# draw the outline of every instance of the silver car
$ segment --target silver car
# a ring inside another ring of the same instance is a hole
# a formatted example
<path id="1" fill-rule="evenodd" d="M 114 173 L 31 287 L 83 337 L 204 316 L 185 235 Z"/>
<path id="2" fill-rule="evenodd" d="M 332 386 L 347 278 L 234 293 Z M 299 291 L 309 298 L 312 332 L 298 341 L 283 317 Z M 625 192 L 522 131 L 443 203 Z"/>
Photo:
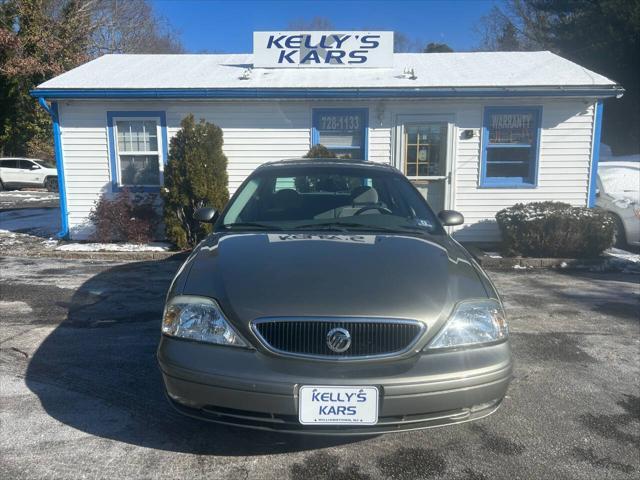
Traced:
<path id="1" fill-rule="evenodd" d="M 463 216 L 453 210 L 434 214 L 418 191 L 401 173 L 389 166 L 367 162 L 301 159 L 269 163 L 257 169 L 240 187 L 221 214 L 208 207 L 195 212 L 200 221 L 214 223 L 213 233 L 197 246 L 177 274 L 168 292 L 157 356 L 170 402 L 178 411 L 197 418 L 239 426 L 309 434 L 365 434 L 393 432 L 465 422 L 488 416 L 500 406 L 511 378 L 512 363 L 505 312 L 493 284 L 467 251 L 447 234 L 443 226 L 462 224 Z"/>
<path id="2" fill-rule="evenodd" d="M 598 167 L 596 206 L 613 214 L 615 229 L 614 245 L 624 248 L 628 246 L 640 247 L 640 163 L 619 161 L 602 162 Z"/>

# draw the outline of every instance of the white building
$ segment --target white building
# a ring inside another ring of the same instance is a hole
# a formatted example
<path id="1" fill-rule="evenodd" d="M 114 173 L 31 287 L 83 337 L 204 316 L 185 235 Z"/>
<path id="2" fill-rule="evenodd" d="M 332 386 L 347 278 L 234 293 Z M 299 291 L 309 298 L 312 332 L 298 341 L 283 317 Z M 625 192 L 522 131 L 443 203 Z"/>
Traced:
<path id="1" fill-rule="evenodd" d="M 265 44 L 254 45 L 254 55 L 105 55 L 42 84 L 31 93 L 52 113 L 60 184 L 63 234 L 79 240 L 88 237 L 93 229 L 87 218 L 97 199 L 124 186 L 158 191 L 171 139 L 188 113 L 219 125 L 224 131 L 224 150 L 228 158 L 229 189 L 232 194 L 251 171 L 265 161 L 304 155 L 313 144 L 321 143 L 341 155 L 394 165 L 413 180 L 435 209 L 457 209 L 465 215 L 466 224 L 455 233 L 458 240 L 489 241 L 499 239 L 494 219 L 495 212 L 518 202 L 553 200 L 584 206 L 593 206 L 603 98 L 622 95 L 623 89 L 613 81 L 549 52 L 392 54 L 387 32 L 368 32 L 381 51 L 341 45 L 345 58 L 361 59 L 357 55 L 366 52 L 365 60 L 354 65 L 333 57 L 328 64 L 308 64 L 285 53 L 284 64 L 264 55 L 281 53 L 292 33 L 288 31 L 265 50 Z M 313 34 L 298 35 L 314 39 L 313 47 L 322 53 L 335 50 Z M 255 34 L 254 42 L 262 41 L 266 34 Z M 358 38 L 358 31 L 340 35 Z M 296 55 L 310 51 L 303 46 Z"/>

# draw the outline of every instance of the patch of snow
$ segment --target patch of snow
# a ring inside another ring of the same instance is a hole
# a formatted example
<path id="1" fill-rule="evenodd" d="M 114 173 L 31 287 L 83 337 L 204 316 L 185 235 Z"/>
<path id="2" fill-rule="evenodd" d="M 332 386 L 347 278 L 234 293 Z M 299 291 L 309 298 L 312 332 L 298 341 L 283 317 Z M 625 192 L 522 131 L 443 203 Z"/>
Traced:
<path id="1" fill-rule="evenodd" d="M 32 312 L 31 306 L 25 302 L 19 301 L 0 301 L 0 312 L 2 312 L 6 315 L 30 313 Z"/>
<path id="2" fill-rule="evenodd" d="M 147 244 L 117 243 L 68 243 L 60 245 L 55 249 L 61 251 L 86 252 L 139 252 L 143 251 L 148 252 L 160 252 L 169 251 L 171 247 L 170 244 L 162 242 L 154 242 Z"/>
<path id="3" fill-rule="evenodd" d="M 55 192 L 29 191 L 2 191 L 0 194 L 0 200 L 13 199 L 19 199 L 22 201 L 36 201 L 55 200 L 59 198 L 59 194 Z"/>
<path id="4" fill-rule="evenodd" d="M 620 259 L 630 262 L 640 264 L 640 254 L 630 252 L 620 249 L 616 248 L 612 248 L 604 252 L 608 256 Z"/>
<path id="5" fill-rule="evenodd" d="M 21 209 L 5 211 L 0 212 L 0 233 L 15 232 L 35 234 L 41 236 L 52 237 L 60 228 L 60 210 L 53 208 L 49 209 Z"/>
<path id="6" fill-rule="evenodd" d="M 627 208 L 635 203 L 640 203 L 640 163 L 635 164 L 627 162 L 616 162 L 607 164 L 600 165 L 598 169 L 598 175 L 602 184 L 605 193 L 614 198 L 614 202 L 618 208 Z"/>
<path id="7" fill-rule="evenodd" d="M 601 215 L 601 212 L 594 209 L 582 207 L 575 207 L 571 206 L 560 208 L 546 205 L 539 202 L 533 202 L 525 204 L 519 203 L 508 209 L 501 211 L 496 215 L 514 219 L 507 223 L 511 223 L 515 220 L 522 222 L 528 222 L 547 219 L 549 216 L 560 214 L 567 218 L 573 217 L 574 219 L 591 218 Z"/>
<path id="8" fill-rule="evenodd" d="M 504 258 L 499 253 L 495 252 L 490 252 L 488 251 L 484 253 L 491 258 Z"/>
<path id="9" fill-rule="evenodd" d="M 640 254 L 637 254 L 616 248 L 612 248 L 604 252 L 606 260 L 600 265 L 593 266 L 588 270 L 597 272 L 606 271 L 614 271 L 618 272 L 636 274 L 640 273 Z"/>
<path id="10" fill-rule="evenodd" d="M 394 53 L 393 68 L 356 68 L 352 69 L 330 68 L 319 69 L 309 68 L 253 68 L 249 80 L 239 80 L 247 65 L 255 63 L 253 54 L 193 54 L 171 55 L 129 54 L 105 55 L 45 82 L 37 88 L 100 88 L 104 89 L 135 88 L 163 89 L 168 88 L 324 88 L 444 87 L 448 87 L 577 86 L 613 86 L 616 82 L 547 51 L 533 52 L 491 52 L 421 53 Z M 409 65 L 418 79 L 405 78 L 402 74 Z"/>
<path id="11" fill-rule="evenodd" d="M 526 269 L 528 268 L 526 266 L 522 266 L 522 265 L 517 264 L 513 266 L 513 269 L 519 270 Z"/>

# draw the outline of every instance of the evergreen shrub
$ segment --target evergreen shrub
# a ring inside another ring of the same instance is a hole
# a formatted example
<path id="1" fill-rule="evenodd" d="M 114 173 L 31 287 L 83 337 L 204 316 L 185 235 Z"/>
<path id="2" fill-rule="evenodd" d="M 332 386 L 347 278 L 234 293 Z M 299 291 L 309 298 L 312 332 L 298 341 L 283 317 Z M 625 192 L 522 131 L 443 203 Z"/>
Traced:
<path id="1" fill-rule="evenodd" d="M 526 204 L 519 203 L 509 208 L 503 209 L 496 214 L 496 219 L 502 234 L 504 252 L 508 255 L 517 255 L 533 257 L 582 258 L 595 258 L 612 245 L 613 240 L 614 222 L 609 214 L 601 210 L 582 207 L 574 207 L 566 203 L 558 202 L 534 202 Z"/>
<path id="2" fill-rule="evenodd" d="M 192 216 L 199 207 L 212 207 L 219 211 L 223 209 L 229 198 L 228 188 L 227 159 L 223 152 L 223 133 L 219 127 L 204 120 L 196 122 L 193 115 L 188 115 L 181 123 L 181 128 L 170 142 L 169 159 L 164 174 L 164 186 L 162 190 L 163 206 L 163 215 L 167 238 L 181 249 L 192 248 L 211 231 L 211 225 L 198 222 Z"/>

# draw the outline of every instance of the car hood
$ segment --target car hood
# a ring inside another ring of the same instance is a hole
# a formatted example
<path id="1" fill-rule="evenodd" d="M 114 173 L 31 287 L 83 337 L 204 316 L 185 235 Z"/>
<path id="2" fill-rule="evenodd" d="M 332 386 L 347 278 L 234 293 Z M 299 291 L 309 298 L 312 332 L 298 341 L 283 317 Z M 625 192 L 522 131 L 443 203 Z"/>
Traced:
<path id="1" fill-rule="evenodd" d="M 457 301 L 467 298 L 486 298 L 487 293 L 476 270 L 456 244 L 445 236 L 434 240 L 429 237 L 408 235 L 344 235 L 240 233 L 213 235 L 203 242 L 193 256 L 182 289 L 182 293 L 215 298 L 231 321 L 246 328 L 251 320 L 262 317 L 299 316 L 363 316 L 418 319 L 432 324 L 444 316 L 448 316 Z"/>

